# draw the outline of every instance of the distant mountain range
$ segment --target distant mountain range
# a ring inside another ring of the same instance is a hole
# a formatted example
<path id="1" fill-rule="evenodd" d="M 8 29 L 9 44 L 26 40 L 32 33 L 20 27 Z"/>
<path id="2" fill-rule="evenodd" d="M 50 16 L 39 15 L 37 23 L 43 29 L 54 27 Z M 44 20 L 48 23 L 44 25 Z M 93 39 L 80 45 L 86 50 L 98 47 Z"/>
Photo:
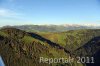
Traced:
<path id="1" fill-rule="evenodd" d="M 2 28 L 12 27 L 23 30 L 27 31 L 31 31 L 42 32 L 59 32 L 71 30 L 85 29 L 100 29 L 100 26 L 89 25 L 85 25 L 71 24 L 72 25 L 68 24 L 65 24 L 61 25 L 26 25 L 12 26 L 5 26 Z"/>

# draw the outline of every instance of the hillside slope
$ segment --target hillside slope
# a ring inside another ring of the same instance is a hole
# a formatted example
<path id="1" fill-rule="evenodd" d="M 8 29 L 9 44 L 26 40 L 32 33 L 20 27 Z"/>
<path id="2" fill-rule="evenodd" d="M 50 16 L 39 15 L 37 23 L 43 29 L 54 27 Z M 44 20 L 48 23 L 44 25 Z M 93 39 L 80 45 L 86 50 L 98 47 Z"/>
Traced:
<path id="1" fill-rule="evenodd" d="M 38 36 L 36 34 L 32 33 L 28 33 L 24 31 L 18 30 L 20 29 L 11 28 L 7 28 L 5 29 L 1 29 L 0 40 L 0 55 L 1 55 L 3 59 L 5 64 L 8 66 L 54 66 L 59 65 L 66 66 L 64 65 L 69 66 L 70 66 L 75 63 L 70 64 L 69 62 L 68 64 L 60 63 L 53 64 L 52 62 L 51 64 L 45 63 L 39 63 L 39 61 L 40 57 L 53 58 L 59 58 L 64 57 L 62 58 L 67 58 L 70 54 L 65 51 L 64 48 L 63 48 L 57 44 L 52 42 L 49 40 L 44 39 L 42 38 L 42 39 L 38 39 L 42 37 Z M 76 65 L 80 65 L 82 66 L 82 64 L 78 64 Z M 31 35 L 35 34 L 34 35 L 34 36 Z"/>
<path id="2" fill-rule="evenodd" d="M 99 40 L 100 40 L 99 38 L 94 41 L 95 37 L 99 37 L 100 35 L 100 30 L 78 30 L 72 31 L 71 29 L 71 31 L 56 33 L 44 33 L 38 32 L 40 33 L 35 32 L 31 33 L 33 32 L 26 32 L 18 29 L 12 28 L 5 28 L 0 30 L 0 54 L 3 59 L 5 64 L 7 65 L 5 66 L 85 66 L 86 64 L 79 63 L 81 64 L 76 63 L 77 59 L 72 63 L 54 63 L 56 64 L 52 63 L 51 64 L 45 63 L 39 63 L 40 57 L 53 58 L 59 58 L 63 57 L 64 58 L 68 58 L 70 56 L 73 58 L 75 58 L 75 56 L 80 56 L 81 52 L 79 51 L 86 52 L 84 49 L 86 48 L 83 46 L 87 46 L 93 48 L 94 48 L 93 53 L 91 53 L 91 57 L 92 56 L 94 56 L 96 59 L 97 54 L 96 54 L 100 47 L 99 46 Z M 85 55 L 83 52 L 83 56 L 86 56 L 88 55 Z M 93 44 L 93 46 L 91 42 L 95 42 Z M 91 50 L 89 51 L 91 52 Z"/>

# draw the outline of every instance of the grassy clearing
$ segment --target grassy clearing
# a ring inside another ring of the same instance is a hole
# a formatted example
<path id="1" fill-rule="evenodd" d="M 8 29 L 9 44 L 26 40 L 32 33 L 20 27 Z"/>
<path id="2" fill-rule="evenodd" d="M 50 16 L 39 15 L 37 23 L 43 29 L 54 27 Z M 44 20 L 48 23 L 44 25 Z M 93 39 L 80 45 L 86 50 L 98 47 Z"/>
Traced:
<path id="1" fill-rule="evenodd" d="M 9 35 L 5 33 L 1 31 L 0 30 L 0 35 L 6 37 Z"/>
<path id="2" fill-rule="evenodd" d="M 23 41 L 27 44 L 28 43 L 32 43 L 34 39 L 35 38 L 33 38 L 29 36 L 24 36 L 24 38 L 22 38 L 22 42 Z"/>

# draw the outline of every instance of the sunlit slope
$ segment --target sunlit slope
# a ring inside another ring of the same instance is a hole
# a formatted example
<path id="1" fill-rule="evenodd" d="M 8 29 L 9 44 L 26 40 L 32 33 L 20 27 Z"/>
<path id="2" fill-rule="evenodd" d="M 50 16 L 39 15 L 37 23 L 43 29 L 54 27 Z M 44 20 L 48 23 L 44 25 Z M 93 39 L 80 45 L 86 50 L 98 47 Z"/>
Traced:
<path id="1" fill-rule="evenodd" d="M 52 41 L 53 42 L 57 43 L 62 46 L 66 48 L 67 50 L 72 51 L 83 45 L 93 38 L 97 36 L 100 36 L 100 30 L 98 29 L 85 29 L 87 30 L 83 29 L 85 30 L 72 30 L 64 32 L 56 33 L 49 33 L 51 32 L 47 33 L 37 33 L 44 37 Z"/>

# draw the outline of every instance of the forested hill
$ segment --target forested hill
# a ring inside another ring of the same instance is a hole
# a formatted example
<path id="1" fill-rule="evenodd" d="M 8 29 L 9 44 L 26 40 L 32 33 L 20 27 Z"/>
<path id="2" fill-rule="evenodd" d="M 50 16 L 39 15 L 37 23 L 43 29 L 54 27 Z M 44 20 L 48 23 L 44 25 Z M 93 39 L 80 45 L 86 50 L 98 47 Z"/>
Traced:
<path id="1" fill-rule="evenodd" d="M 66 63 L 68 64 L 62 63 L 55 64 L 39 63 L 39 61 L 40 57 L 55 58 L 59 58 L 63 57 L 64 58 L 68 58 L 70 56 L 75 58 L 75 56 L 81 56 L 79 55 L 88 56 L 94 56 L 96 60 L 97 58 L 97 54 L 100 49 L 99 41 L 100 31 L 99 29 L 94 29 L 78 30 L 72 30 L 64 32 L 58 32 L 54 33 L 50 32 L 27 32 L 19 29 L 13 28 L 4 28 L 0 30 L 0 54 L 3 59 L 6 66 L 84 66 L 89 64 L 85 64 L 79 63 L 81 64 L 76 63 L 77 60 L 76 60 L 72 63 Z M 81 52 L 85 52 L 87 54 L 85 54 Z M 91 52 L 89 55 L 88 52 Z M 91 50 L 92 49 L 94 50 Z"/>

